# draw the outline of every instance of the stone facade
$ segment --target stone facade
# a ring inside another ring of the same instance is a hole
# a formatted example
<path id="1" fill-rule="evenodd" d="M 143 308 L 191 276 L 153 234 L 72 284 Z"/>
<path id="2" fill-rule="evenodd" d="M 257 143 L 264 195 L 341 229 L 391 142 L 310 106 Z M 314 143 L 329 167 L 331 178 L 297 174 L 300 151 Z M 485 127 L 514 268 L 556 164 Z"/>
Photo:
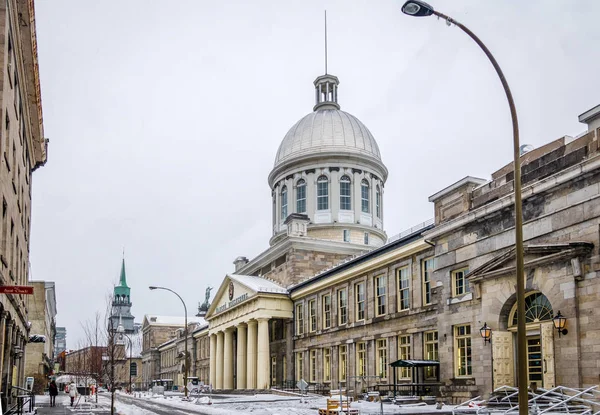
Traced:
<path id="1" fill-rule="evenodd" d="M 2 126 L 0 145 L 0 280 L 3 285 L 28 285 L 32 177 L 32 172 L 46 162 L 47 141 L 44 137 L 37 53 L 36 29 L 33 2 L 9 0 L 0 4 L 0 103 Z M 12 385 L 24 385 L 24 356 L 28 335 L 29 308 L 23 295 L 0 295 L 0 389 L 2 393 L 3 408 L 14 401 Z"/>
<path id="2" fill-rule="evenodd" d="M 55 282 L 34 281 L 30 283 L 34 287 L 33 302 L 33 306 L 30 311 L 29 315 L 31 323 L 30 335 L 34 337 L 27 346 L 25 354 L 25 376 L 33 376 L 37 374 L 48 375 L 54 370 L 54 340 L 56 328 L 55 323 L 56 309 Z M 40 342 L 42 335 L 45 342 Z"/>

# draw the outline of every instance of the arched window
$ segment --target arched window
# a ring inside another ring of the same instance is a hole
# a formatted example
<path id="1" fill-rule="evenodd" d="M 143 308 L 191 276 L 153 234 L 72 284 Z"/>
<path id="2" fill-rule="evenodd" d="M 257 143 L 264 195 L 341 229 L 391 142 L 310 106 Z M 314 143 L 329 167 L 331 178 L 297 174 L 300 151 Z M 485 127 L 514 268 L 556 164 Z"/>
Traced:
<path id="1" fill-rule="evenodd" d="M 281 219 L 283 220 L 287 218 L 288 209 L 287 191 L 287 187 L 283 186 L 281 190 Z"/>
<path id="2" fill-rule="evenodd" d="M 528 295 L 525 299 L 525 324 L 535 323 L 552 320 L 553 316 L 553 310 L 550 302 L 546 296 L 539 292 L 535 292 Z M 511 326 L 516 326 L 518 321 L 517 304 L 514 305 L 509 321 Z"/>
<path id="3" fill-rule="evenodd" d="M 381 218 L 381 195 L 379 186 L 376 186 L 376 216 L 379 218 Z"/>
<path id="4" fill-rule="evenodd" d="M 325 210 L 329 209 L 329 205 L 328 182 L 328 178 L 322 174 L 317 180 L 317 210 Z"/>
<path id="5" fill-rule="evenodd" d="M 369 213 L 370 209 L 369 208 L 369 185 L 367 181 L 363 179 L 361 183 L 361 208 L 362 212 L 367 213 Z"/>
<path id="6" fill-rule="evenodd" d="M 297 182 L 296 193 L 296 199 L 297 205 L 296 209 L 297 213 L 305 213 L 306 211 L 306 182 L 302 179 L 301 179 Z"/>
<path id="7" fill-rule="evenodd" d="M 343 175 L 340 180 L 340 210 L 352 210 L 351 203 L 351 184 L 349 176 Z"/>
<path id="8" fill-rule="evenodd" d="M 130 375 L 133 376 L 137 376 L 137 363 L 135 362 L 131 362 L 130 367 Z"/>

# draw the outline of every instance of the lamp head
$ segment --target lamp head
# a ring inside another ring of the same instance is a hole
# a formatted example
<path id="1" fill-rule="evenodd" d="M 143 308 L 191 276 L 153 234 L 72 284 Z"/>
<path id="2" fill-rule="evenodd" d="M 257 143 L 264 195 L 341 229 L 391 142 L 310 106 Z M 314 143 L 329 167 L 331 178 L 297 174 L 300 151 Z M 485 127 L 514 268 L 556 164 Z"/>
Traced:
<path id="1" fill-rule="evenodd" d="M 487 327 L 487 323 L 485 322 L 483 327 L 481 327 L 480 332 L 481 337 L 484 339 L 484 344 L 486 344 L 488 342 L 492 343 L 491 342 L 492 329 L 488 326 Z"/>
<path id="2" fill-rule="evenodd" d="M 559 310 L 557 314 L 553 319 L 552 318 L 555 329 L 559 332 L 559 337 L 562 335 L 566 335 L 569 331 L 565 328 L 566 324 L 567 318 L 562 315 L 560 311 Z"/>
<path id="3" fill-rule="evenodd" d="M 159 287 L 153 286 L 149 286 L 150 291 L 151 290 L 154 290 L 158 288 Z"/>
<path id="4" fill-rule="evenodd" d="M 416 0 L 408 0 L 402 7 L 402 12 L 410 16 L 420 17 L 424 17 L 432 15 L 434 11 L 433 7 L 426 3 L 422 1 Z"/>

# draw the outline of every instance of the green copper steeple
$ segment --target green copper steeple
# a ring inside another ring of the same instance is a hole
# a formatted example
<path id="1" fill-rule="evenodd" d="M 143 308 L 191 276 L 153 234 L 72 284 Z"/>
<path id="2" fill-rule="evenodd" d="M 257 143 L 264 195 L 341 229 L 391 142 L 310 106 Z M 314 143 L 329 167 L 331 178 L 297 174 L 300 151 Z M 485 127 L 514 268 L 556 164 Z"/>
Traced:
<path id="1" fill-rule="evenodd" d="M 114 288 L 114 293 L 115 297 L 118 296 L 126 296 L 127 300 L 129 303 L 130 289 L 127 285 L 126 279 L 125 262 L 123 257 L 122 263 L 119 285 Z"/>

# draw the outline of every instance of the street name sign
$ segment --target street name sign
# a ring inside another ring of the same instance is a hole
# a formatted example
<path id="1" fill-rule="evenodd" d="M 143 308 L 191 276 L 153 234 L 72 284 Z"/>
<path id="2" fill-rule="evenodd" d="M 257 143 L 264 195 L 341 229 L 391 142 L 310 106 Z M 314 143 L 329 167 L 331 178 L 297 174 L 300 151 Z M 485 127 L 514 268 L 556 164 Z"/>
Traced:
<path id="1" fill-rule="evenodd" d="M 33 287 L 31 286 L 0 286 L 0 293 L 9 294 L 18 294 L 29 295 L 33 294 Z"/>

